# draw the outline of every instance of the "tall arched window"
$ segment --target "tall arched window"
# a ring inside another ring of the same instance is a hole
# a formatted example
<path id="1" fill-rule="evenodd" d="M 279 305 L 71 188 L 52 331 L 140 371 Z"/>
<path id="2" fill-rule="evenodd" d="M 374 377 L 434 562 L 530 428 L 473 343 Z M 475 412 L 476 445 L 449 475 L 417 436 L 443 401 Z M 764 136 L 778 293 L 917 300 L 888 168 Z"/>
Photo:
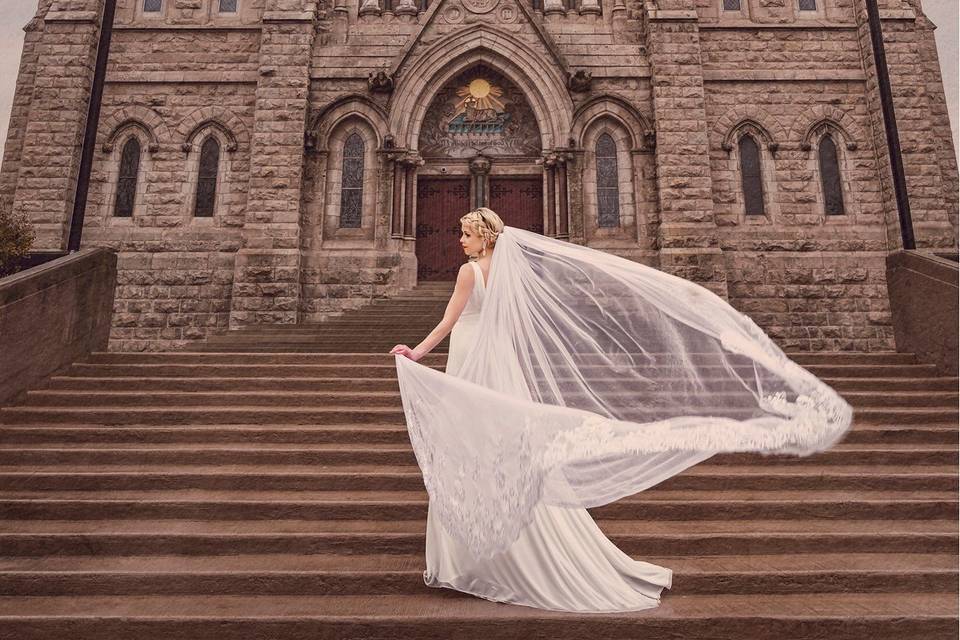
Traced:
<path id="1" fill-rule="evenodd" d="M 598 227 L 617 227 L 620 223 L 620 217 L 619 178 L 616 143 L 608 133 L 603 133 L 598 138 L 596 143 L 597 205 Z"/>
<path id="2" fill-rule="evenodd" d="M 114 216 L 127 217 L 132 216 L 135 203 L 141 151 L 140 141 L 135 137 L 130 137 L 123 146 L 120 159 L 115 202 Z"/>
<path id="3" fill-rule="evenodd" d="M 832 136 L 828 134 L 821 138 L 819 146 L 819 168 L 823 193 L 825 215 L 841 215 L 845 214 L 837 148 Z"/>
<path id="4" fill-rule="evenodd" d="M 360 228 L 362 210 L 365 143 L 360 133 L 354 132 L 346 139 L 343 150 L 340 211 L 340 228 Z"/>
<path id="5" fill-rule="evenodd" d="M 216 137 L 211 135 L 202 143 L 200 155 L 194 211 L 194 215 L 198 217 L 209 217 L 214 215 L 220 151 L 220 145 Z"/>
<path id="6" fill-rule="evenodd" d="M 752 136 L 744 135 L 739 139 L 739 155 L 745 211 L 745 215 L 765 215 L 760 153 L 759 146 Z"/>

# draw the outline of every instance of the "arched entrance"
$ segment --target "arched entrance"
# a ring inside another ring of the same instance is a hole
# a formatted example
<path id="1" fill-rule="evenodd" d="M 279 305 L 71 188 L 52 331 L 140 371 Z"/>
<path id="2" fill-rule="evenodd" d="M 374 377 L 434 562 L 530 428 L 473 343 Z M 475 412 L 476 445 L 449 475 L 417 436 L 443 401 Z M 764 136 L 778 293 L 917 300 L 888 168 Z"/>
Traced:
<path id="1" fill-rule="evenodd" d="M 508 78 L 489 65 L 480 62 L 454 76 L 434 95 L 419 131 L 418 148 L 424 163 L 417 175 L 416 253 L 418 265 L 418 281 L 454 280 L 464 257 L 458 241 L 460 231 L 459 218 L 470 209 L 485 205 L 496 211 L 507 225 L 544 233 L 543 171 L 537 162 L 542 150 L 541 134 L 536 118 L 522 91 Z"/>

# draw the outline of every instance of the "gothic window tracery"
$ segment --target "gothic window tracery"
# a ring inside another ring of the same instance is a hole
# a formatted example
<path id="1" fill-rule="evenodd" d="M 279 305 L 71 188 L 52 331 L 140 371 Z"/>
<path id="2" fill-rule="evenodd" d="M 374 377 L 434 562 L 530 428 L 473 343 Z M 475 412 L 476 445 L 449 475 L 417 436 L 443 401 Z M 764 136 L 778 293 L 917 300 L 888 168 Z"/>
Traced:
<path id="1" fill-rule="evenodd" d="M 194 215 L 198 217 L 208 217 L 213 216 L 215 208 L 216 192 L 220 153 L 220 144 L 216 137 L 211 135 L 202 143 L 199 162 L 196 194 L 194 208 Z"/>
<path id="2" fill-rule="evenodd" d="M 819 168 L 823 193 L 824 211 L 825 215 L 843 215 L 845 211 L 840 173 L 839 161 L 837 148 L 833 138 L 829 133 L 821 138 L 818 151 Z"/>
<path id="3" fill-rule="evenodd" d="M 744 210 L 746 215 L 765 215 L 760 152 L 759 147 L 755 139 L 749 135 L 743 135 L 738 142 L 740 167 L 744 200 Z"/>
<path id="4" fill-rule="evenodd" d="M 137 183 L 140 163 L 141 147 L 139 140 L 134 135 L 125 143 L 121 152 L 115 202 L 114 215 L 120 217 L 132 217 L 135 203 Z"/>
<path id="5" fill-rule="evenodd" d="M 356 131 L 349 135 L 344 143 L 343 151 L 340 210 L 340 228 L 360 228 L 362 212 L 365 144 L 361 135 Z"/>
<path id="6" fill-rule="evenodd" d="M 597 203 L 598 227 L 616 227 L 620 225 L 619 194 L 619 176 L 616 143 L 610 135 L 605 132 L 598 137 L 596 145 Z"/>

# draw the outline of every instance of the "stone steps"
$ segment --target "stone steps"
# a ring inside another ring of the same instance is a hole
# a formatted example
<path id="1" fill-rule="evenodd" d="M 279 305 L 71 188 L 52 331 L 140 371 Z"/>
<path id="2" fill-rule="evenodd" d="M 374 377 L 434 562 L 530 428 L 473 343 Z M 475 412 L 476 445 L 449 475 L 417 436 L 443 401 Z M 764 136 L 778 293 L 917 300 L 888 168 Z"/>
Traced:
<path id="1" fill-rule="evenodd" d="M 644 637 L 721 638 L 744 637 L 745 630 L 763 629 L 764 635 L 746 636 L 811 640 L 827 637 L 860 640 L 895 637 L 901 640 L 948 638 L 955 630 L 956 613 L 952 596 L 926 593 L 869 594 L 707 595 L 676 596 L 669 607 L 661 607 L 655 614 L 619 613 L 600 615 L 575 615 L 535 610 L 521 612 L 478 599 L 464 600 L 454 595 L 426 593 L 418 588 L 414 594 L 378 596 L 147 596 L 128 602 L 112 596 L 56 596 L 32 599 L 27 607 L 0 599 L 0 618 L 19 640 L 30 640 L 68 637 L 79 640 L 136 636 L 164 640 L 199 637 L 247 640 L 267 638 L 310 638 L 316 640 L 353 640 L 361 638 L 397 638 L 431 640 L 458 638 L 512 639 L 519 637 L 633 639 Z"/>
<path id="2" fill-rule="evenodd" d="M 365 377 L 242 377 L 220 376 L 193 377 L 179 376 L 174 377 L 124 376 L 61 376 L 52 376 L 43 388 L 53 390 L 133 391 L 144 388 L 154 391 L 280 391 L 362 390 L 379 391 L 397 390 L 396 376 L 375 378 Z M 851 392 L 873 392 L 879 394 L 897 396 L 913 392 L 936 394 L 943 392 L 956 393 L 959 378 L 827 378 L 822 379 L 840 393 Z M 630 388 L 632 383 L 624 383 L 625 388 Z M 730 383 L 729 388 L 735 388 L 736 383 Z"/>
<path id="3" fill-rule="evenodd" d="M 742 454 L 720 454 L 638 495 L 590 511 L 603 531 L 626 553 L 673 568 L 676 577 L 660 608 L 646 612 L 580 616 L 505 606 L 449 591 L 428 589 L 422 581 L 427 496 L 405 429 L 392 344 L 419 342 L 440 318 L 452 287 L 442 282 L 309 327 L 251 327 L 218 336 L 189 353 L 94 353 L 30 391 L 19 406 L 0 409 L 0 638 L 198 638 L 425 639 L 474 638 L 783 638 L 794 640 L 954 638 L 957 626 L 958 382 L 902 353 L 796 353 L 789 356 L 839 390 L 855 408 L 855 424 L 842 443 L 828 451 L 804 458 Z M 656 353 L 633 361 L 668 385 L 676 358 Z M 692 354 L 704 376 L 720 370 L 715 355 Z M 652 393 L 640 383 L 624 383 L 624 401 Z M 442 371 L 446 360 L 442 345 L 421 362 Z"/>
<path id="4" fill-rule="evenodd" d="M 297 557 L 286 555 L 247 555 L 243 556 L 121 556 L 103 557 L 12 558 L 4 561 L 0 575 L 0 596 L 12 594 L 31 596 L 83 596 L 106 595 L 139 596 L 198 594 L 210 595 L 406 595 L 421 578 L 423 561 L 419 555 L 312 555 Z M 785 594 L 815 591 L 822 593 L 936 593 L 957 589 L 956 554 L 908 554 L 891 558 L 888 554 L 828 554 L 806 555 L 776 555 L 695 557 L 673 556 L 644 558 L 649 561 L 674 568 L 673 588 L 686 594 Z"/>
<path id="5" fill-rule="evenodd" d="M 34 520 L 6 519 L 0 522 L 0 546 L 6 558 L 21 557 L 179 555 L 188 556 L 268 554 L 309 555 L 328 552 L 347 555 L 386 554 L 423 554 L 425 520 L 305 520 L 129 519 Z M 919 553 L 956 554 L 959 540 L 955 519 L 828 519 L 766 519 L 756 520 L 738 519 L 677 521 L 597 520 L 598 525 L 615 544 L 628 554 L 690 556 L 846 553 Z"/>
<path id="6" fill-rule="evenodd" d="M 175 425 L 180 424 L 269 424 L 279 422 L 290 424 L 329 424 L 346 422 L 404 424 L 404 416 L 401 406 L 365 406 L 361 408 L 348 404 L 303 407 L 275 406 L 241 406 L 223 407 L 195 403 L 181 406 L 154 405 L 146 406 L 85 406 L 77 407 L 55 406 L 19 406 L 0 410 L 0 424 L 25 425 L 43 423 L 47 424 L 96 423 L 107 425 L 126 425 L 147 423 Z M 899 425 L 956 422 L 960 414 L 956 408 L 944 407 L 863 407 L 856 410 L 856 419 L 862 424 L 895 424 Z M 743 415 L 742 410 L 735 408 L 721 408 L 691 407 L 691 414 L 737 418 Z M 656 420 L 661 417 L 656 409 L 644 410 L 641 406 L 621 414 L 620 418 L 644 422 Z"/>
<path id="7" fill-rule="evenodd" d="M 215 465 L 116 465 L 106 468 L 100 465 L 31 465 L 27 471 L 13 464 L 0 467 L 0 492 L 24 491 L 108 491 L 201 489 L 206 490 L 311 491 L 338 490 L 423 491 L 423 483 L 419 468 L 414 465 L 368 465 L 317 466 L 305 465 L 238 465 L 228 469 Z M 912 466 L 812 465 L 796 468 L 713 465 L 706 461 L 666 481 L 649 491 L 702 490 L 735 491 L 838 490 L 891 491 L 955 491 L 958 486 L 957 470 L 951 465 L 916 467 Z"/>
<path id="8" fill-rule="evenodd" d="M 371 443 L 266 445 L 257 443 L 169 444 L 153 444 L 149 446 L 134 446 L 110 443 L 41 446 L 37 445 L 7 444 L 0 446 L 0 465 L 98 464 L 109 465 L 134 464 L 213 464 L 236 465 L 267 464 L 331 465 L 342 464 L 415 464 L 413 450 L 408 445 Z M 807 457 L 783 456 L 741 453 L 719 454 L 710 459 L 715 464 L 771 466 L 780 465 L 800 466 L 811 465 L 860 465 L 864 464 L 897 465 L 911 463 L 917 465 L 943 465 L 958 464 L 957 445 L 915 443 L 903 444 L 870 444 L 839 444 L 829 450 Z"/>
<path id="9" fill-rule="evenodd" d="M 102 390 L 36 390 L 28 392 L 26 403 L 32 405 L 77 407 L 159 405 L 177 406 L 199 404 L 208 406 L 324 407 L 361 402 L 367 406 L 396 406 L 401 400 L 399 389 L 386 390 L 358 389 L 352 387 L 348 390 L 287 391 L 223 390 L 210 391 L 198 389 L 187 391 L 132 390 L 128 391 Z M 847 391 L 842 395 L 855 408 L 878 407 L 901 407 L 950 408 L 957 405 L 958 391 L 891 392 Z M 637 401 L 638 393 L 642 393 L 644 398 L 671 398 L 674 394 L 670 391 L 646 391 L 643 383 L 636 382 L 632 391 L 627 384 L 621 392 L 605 394 L 605 398 L 612 403 L 620 402 L 628 405 Z M 742 394 L 731 391 L 712 394 L 720 407 L 755 402 Z M 571 401 L 584 393 L 569 395 Z M 573 383 L 566 388 L 575 388 Z"/>
<path id="10" fill-rule="evenodd" d="M 404 520 L 425 519 L 427 514 L 427 492 L 379 491 L 263 491 L 246 488 L 238 491 L 204 490 L 200 497 L 192 490 L 168 491 L 0 491 L 0 517 L 13 520 L 76 519 L 106 520 L 119 518 L 184 520 L 202 518 L 214 520 Z M 773 495 L 768 491 L 672 491 L 657 489 L 589 510 L 597 519 L 638 520 L 708 520 L 716 518 L 757 519 L 828 518 L 910 520 L 958 518 L 957 499 L 953 491 L 896 492 L 892 491 L 780 491 Z"/>
<path id="11" fill-rule="evenodd" d="M 388 424 L 272 425 L 225 424 L 169 426 L 162 424 L 142 424 L 118 426 L 93 424 L 10 426 L 0 430 L 0 444 L 35 444 L 122 443 L 144 445 L 150 444 L 201 443 L 328 444 L 336 443 L 361 445 L 366 443 L 395 444 L 401 445 L 409 442 L 405 426 Z M 844 444 L 956 444 L 956 427 L 951 424 L 924 424 L 906 426 L 855 424 L 843 440 Z"/>

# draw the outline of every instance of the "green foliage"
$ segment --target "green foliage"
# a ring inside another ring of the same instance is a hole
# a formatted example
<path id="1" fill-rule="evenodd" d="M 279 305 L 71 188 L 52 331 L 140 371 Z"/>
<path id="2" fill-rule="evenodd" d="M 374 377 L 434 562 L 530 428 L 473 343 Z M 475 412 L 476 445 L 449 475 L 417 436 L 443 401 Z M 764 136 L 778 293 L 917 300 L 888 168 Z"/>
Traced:
<path id="1" fill-rule="evenodd" d="M 25 217 L 21 215 L 14 215 L 6 211 L 0 210 L 0 277 L 12 274 L 18 270 L 21 259 L 28 253 L 35 239 L 35 233 L 32 227 Z"/>

